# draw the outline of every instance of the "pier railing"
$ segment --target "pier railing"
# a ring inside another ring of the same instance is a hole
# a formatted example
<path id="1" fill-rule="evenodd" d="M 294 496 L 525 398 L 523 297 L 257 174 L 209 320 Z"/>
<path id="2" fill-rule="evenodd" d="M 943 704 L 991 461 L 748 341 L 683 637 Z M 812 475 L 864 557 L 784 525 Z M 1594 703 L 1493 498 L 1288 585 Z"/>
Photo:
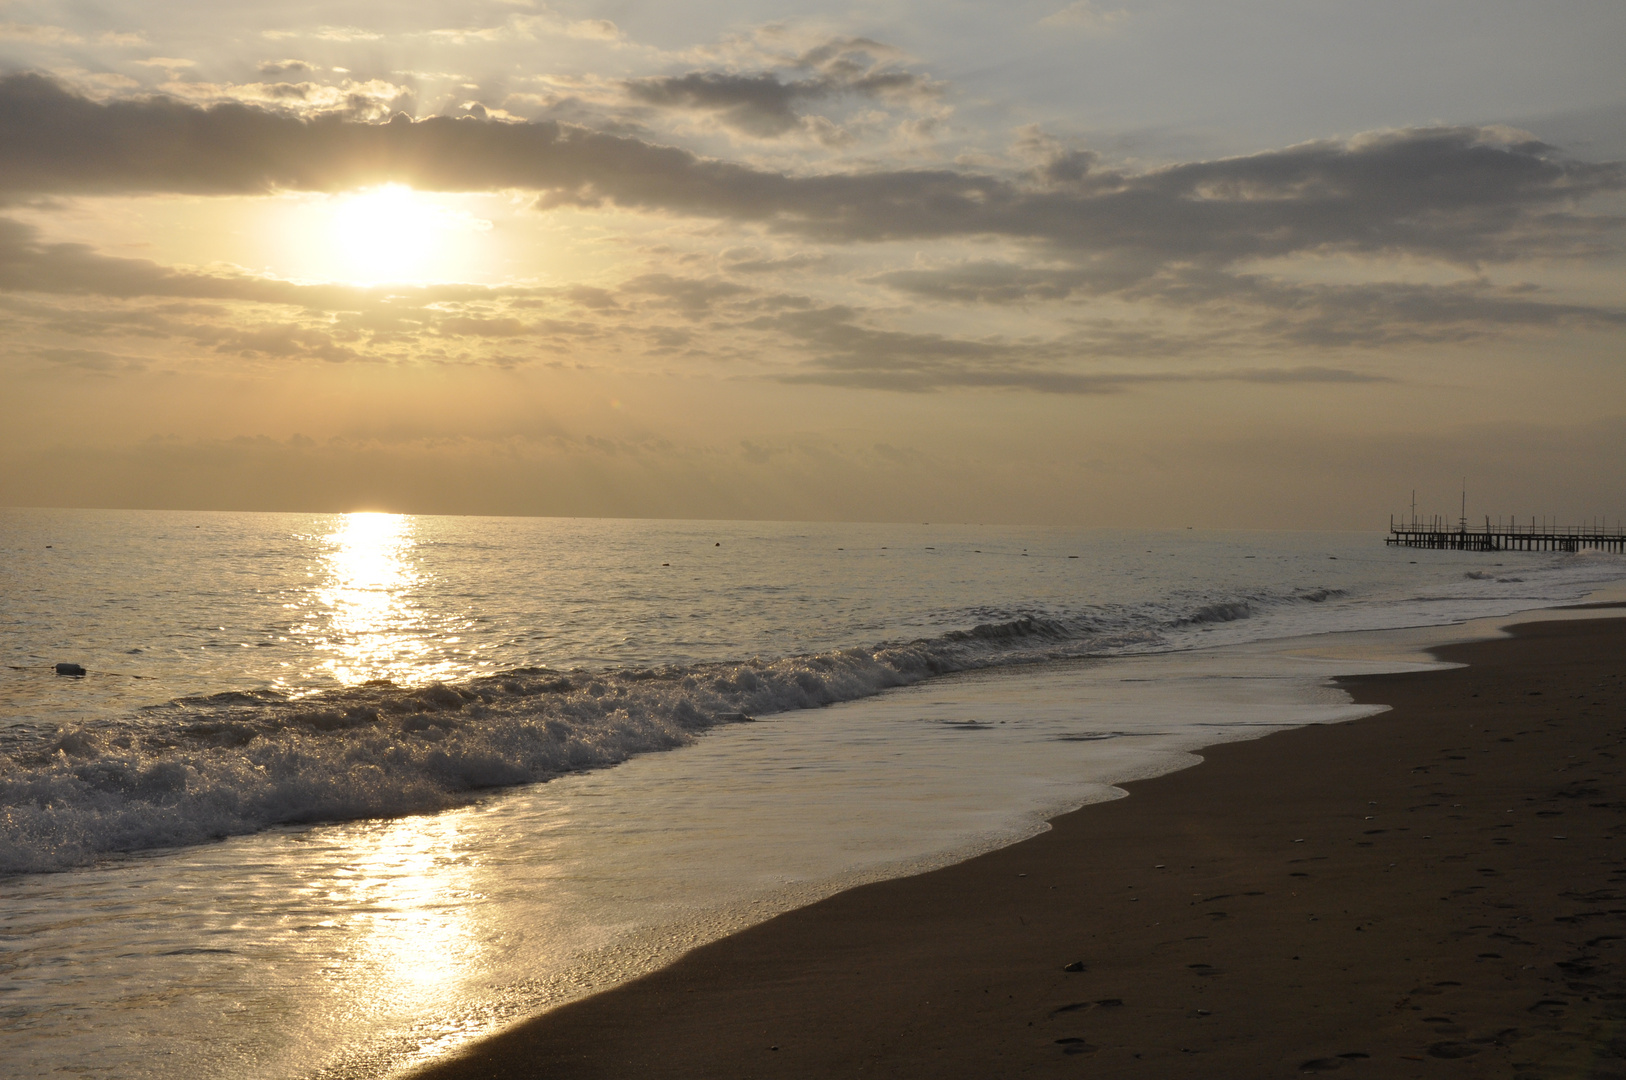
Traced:
<path id="1" fill-rule="evenodd" d="M 1521 525 L 1513 524 L 1493 526 L 1487 521 L 1483 528 L 1468 526 L 1459 522 L 1455 528 L 1438 522 L 1398 524 L 1391 518 L 1390 533 L 1386 543 L 1391 546 L 1472 551 L 1551 551 L 1574 552 L 1587 549 L 1626 553 L 1626 527 Z"/>

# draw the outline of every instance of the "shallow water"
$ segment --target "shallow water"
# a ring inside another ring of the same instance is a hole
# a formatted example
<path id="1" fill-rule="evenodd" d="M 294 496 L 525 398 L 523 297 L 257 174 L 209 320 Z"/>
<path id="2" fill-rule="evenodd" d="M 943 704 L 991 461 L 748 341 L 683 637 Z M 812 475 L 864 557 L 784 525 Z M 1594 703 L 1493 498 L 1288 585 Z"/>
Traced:
<path id="1" fill-rule="evenodd" d="M 1418 662 L 1361 636 L 1288 640 L 1291 634 L 1444 622 L 1576 598 L 1623 575 L 1618 558 L 1502 555 L 1497 577 L 1483 577 L 1485 556 L 1386 551 L 1377 537 L 918 531 L 927 528 L 325 519 L 222 515 L 57 516 L 6 511 L 11 550 L 65 534 L 78 562 L 10 563 L 7 648 L 19 663 L 6 684 L 5 854 L 63 868 L 0 878 L 0 1052 L 18 1077 L 71 1068 L 115 1076 L 378 1076 L 436 1055 L 508 1020 L 651 969 L 694 945 L 853 883 L 934 866 L 1032 834 L 1054 812 L 1117 794 L 1112 784 L 1189 764 L 1194 748 L 1285 726 L 1357 715 L 1327 677 Z M 60 681 L 40 669 L 66 650 L 99 672 L 121 639 L 143 649 L 122 676 Z M 445 781 L 475 758 L 494 776 L 540 760 L 549 780 L 495 790 Z M 504 668 L 543 666 L 570 688 L 471 695 Z M 658 594 L 628 576 L 688 557 L 714 560 Z M 546 759 L 522 734 L 551 726 L 564 756 Z M 355 808 L 347 822 L 300 824 L 313 805 Z M 81 563 L 142 587 L 99 588 Z M 345 726 L 360 700 L 374 717 Z M 720 715 L 744 702 L 756 719 Z M 979 556 L 1003 550 L 995 572 Z"/>
<path id="2" fill-rule="evenodd" d="M 1219 653 L 1050 664 L 1038 670 L 973 673 L 817 711 L 722 728 L 686 748 L 517 790 L 450 813 L 268 832 L 61 874 L 27 876 L 1 885 L 10 944 L 7 1006 L 33 1018 L 10 1049 L 45 1069 L 59 1058 L 122 1075 L 296 1076 L 320 1068 L 345 1076 L 377 1075 L 432 1055 L 502 1022 L 649 970 L 694 945 L 856 882 L 931 867 L 1032 834 L 1054 812 L 1117 794 L 1110 784 L 1181 767 L 1199 746 L 1293 724 L 1330 721 L 1368 713 L 1320 685 L 1328 665 L 1268 657 L 1233 658 Z M 61 1009 L 95 1000 L 90 1013 Z"/>

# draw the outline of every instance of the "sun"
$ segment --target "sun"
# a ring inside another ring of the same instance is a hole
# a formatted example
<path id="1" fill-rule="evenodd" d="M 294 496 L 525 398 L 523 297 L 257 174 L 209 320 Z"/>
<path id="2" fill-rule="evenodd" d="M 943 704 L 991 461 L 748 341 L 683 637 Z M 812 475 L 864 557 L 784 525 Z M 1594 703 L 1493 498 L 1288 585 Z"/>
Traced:
<path id="1" fill-rule="evenodd" d="M 424 280 L 445 253 L 448 231 L 441 208 L 408 187 L 393 184 L 338 197 L 333 208 L 330 246 L 337 277 L 360 284 Z"/>
<path id="2" fill-rule="evenodd" d="M 323 250 L 318 261 L 327 268 L 324 277 L 359 285 L 445 281 L 450 264 L 463 261 L 464 249 L 473 235 L 490 229 L 491 225 L 453 207 L 446 198 L 419 192 L 400 184 L 390 184 L 331 197 L 312 241 Z"/>

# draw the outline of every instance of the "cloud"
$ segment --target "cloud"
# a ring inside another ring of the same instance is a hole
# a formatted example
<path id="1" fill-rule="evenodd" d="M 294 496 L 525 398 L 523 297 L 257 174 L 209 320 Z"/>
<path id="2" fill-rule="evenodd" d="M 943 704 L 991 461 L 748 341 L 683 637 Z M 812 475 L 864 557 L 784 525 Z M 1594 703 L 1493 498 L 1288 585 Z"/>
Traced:
<path id="1" fill-rule="evenodd" d="M 1032 351 L 1015 345 L 955 341 L 937 336 L 862 331 L 849 337 L 847 352 L 824 357 L 798 371 L 779 375 L 779 381 L 796 384 L 818 384 L 862 389 L 923 393 L 962 389 L 1001 389 L 1065 395 L 1106 395 L 1123 393 L 1140 385 L 1197 383 L 1248 383 L 1266 385 L 1391 383 L 1388 377 L 1346 369 L 1320 366 L 1172 371 L 1081 371 L 1033 362 Z"/>
<path id="2" fill-rule="evenodd" d="M 1533 298 L 1522 290 L 1495 287 L 1479 281 L 1446 286 L 1380 282 L 1337 286 L 1299 286 L 1268 282 L 1254 294 L 1258 305 L 1286 313 L 1264 321 L 1260 329 L 1291 343 L 1322 347 L 1381 347 L 1420 343 L 1453 344 L 1472 342 L 1512 330 L 1573 328 L 1594 330 L 1626 328 L 1626 310 Z M 1227 288 L 1227 296 L 1236 299 L 1251 282 Z"/>
<path id="3" fill-rule="evenodd" d="M 731 280 L 646 272 L 610 288 L 484 290 L 469 285 L 398 291 L 404 304 L 503 298 L 509 309 L 438 311 L 407 327 L 369 329 L 375 345 L 580 335 L 583 327 L 515 316 L 518 304 L 569 303 L 587 311 L 617 311 L 617 331 L 661 348 L 748 352 L 734 335 L 766 334 L 810 361 L 786 378 L 910 390 L 981 386 L 1105 394 L 1136 384 L 1129 376 L 1075 370 L 1105 360 L 1185 359 L 1208 365 L 1298 349 L 1460 343 L 1507 330 L 1611 329 L 1626 325 L 1626 312 L 1595 304 L 1558 302 L 1541 290 L 1490 283 L 1486 264 L 1618 255 L 1621 221 L 1595 205 L 1626 188 L 1621 164 L 1578 162 L 1523 134 L 1499 128 L 1449 127 L 1388 131 L 1135 172 L 1030 130 L 1021 137 L 1021 168 L 866 170 L 795 173 L 704 157 L 684 149 L 552 121 L 394 117 L 388 124 L 225 101 L 210 106 L 161 97 L 94 102 L 37 75 L 0 78 L 0 199 L 80 193 L 260 193 L 282 189 L 336 191 L 389 180 L 437 190 L 529 189 L 539 208 L 590 207 L 703 219 L 793 237 L 780 259 L 753 248 L 724 249 L 715 266 L 731 275 L 793 270 L 830 258 L 818 245 L 999 241 L 1000 256 L 884 269 L 850 285 L 875 284 L 913 301 L 944 305 L 1075 305 L 1064 329 L 1013 340 L 920 333 L 885 325 L 904 317 L 802 297 L 769 297 Z M 30 227 L 0 219 L 0 291 L 253 302 L 332 312 L 378 311 L 382 293 L 340 286 L 304 286 L 244 273 L 187 270 L 103 255 L 83 245 L 47 243 Z M 1468 279 L 1447 286 L 1377 281 L 1334 285 L 1299 282 L 1255 269 L 1334 255 L 1347 260 L 1408 258 L 1452 265 Z M 1327 369 L 1287 365 L 1247 377 L 1251 381 L 1335 381 Z M 337 337 L 288 339 L 306 352 L 357 347 Z M 1112 318 L 1084 301 L 1122 301 Z M 255 350 L 220 339 L 209 347 Z"/>
<path id="4" fill-rule="evenodd" d="M 127 298 L 155 297 L 286 305 L 320 311 L 358 311 L 374 308 L 386 301 L 409 307 L 541 294 L 541 290 L 522 287 L 499 288 L 462 284 L 415 286 L 362 287 L 337 284 L 303 284 L 240 272 L 175 269 L 147 260 L 103 255 L 85 244 L 44 242 L 35 226 L 0 217 L 0 293 L 29 293 Z"/>
<path id="5" fill-rule="evenodd" d="M 283 359 L 317 359 L 332 363 L 342 363 L 366 359 L 359 352 L 341 343 L 331 334 L 320 329 L 294 324 L 270 324 L 246 329 L 235 327 L 193 331 L 195 340 L 212 344 L 217 353 L 234 355 L 250 359 L 270 358 Z"/>
<path id="6" fill-rule="evenodd" d="M 438 333 L 447 336 L 471 336 L 491 338 L 511 338 L 529 335 L 534 329 L 519 319 L 511 317 L 484 317 L 459 316 L 438 320 L 435 328 Z"/>
<path id="7" fill-rule="evenodd" d="M 535 14 L 515 14 L 496 25 L 438 29 L 429 32 L 428 36 L 436 41 L 460 45 L 483 44 L 510 40 L 531 41 L 550 36 L 615 44 L 624 40 L 624 34 L 615 22 L 605 19 L 570 20 L 552 12 Z"/>
<path id="8" fill-rule="evenodd" d="M 877 275 L 869 280 L 924 298 L 959 303 L 1012 304 L 1065 299 L 1091 280 L 1090 272 L 1078 266 L 1036 267 L 998 260 L 976 260 L 943 267 L 889 271 Z"/>
<path id="9" fill-rule="evenodd" d="M 882 272 L 868 280 L 907 294 L 938 302 L 1020 305 L 1067 299 L 1077 294 L 1111 294 L 1191 311 L 1224 305 L 1234 316 L 1242 304 L 1282 339 L 1305 344 L 1392 344 L 1421 340 L 1469 340 L 1500 327 L 1620 326 L 1626 314 L 1615 308 L 1557 302 L 1524 286 L 1500 287 L 1478 279 L 1447 285 L 1379 281 L 1339 285 L 1296 283 L 1262 275 L 1186 265 L 1166 268 L 1126 285 L 1085 265 L 1030 265 L 998 260 L 977 260 L 942 266 Z M 1217 319 L 1223 312 L 1207 311 Z"/>
<path id="10" fill-rule="evenodd" d="M 56 367 L 77 369 L 100 375 L 109 375 L 124 371 L 135 372 L 145 370 L 145 361 L 100 350 L 57 348 L 45 348 L 35 351 L 37 357 Z"/>
<path id="11" fill-rule="evenodd" d="M 621 41 L 624 37 L 623 31 L 612 20 L 595 18 L 576 20 L 567 19 L 552 12 L 538 14 L 513 16 L 507 24 L 516 35 L 528 39 L 550 35 L 558 35 L 582 40 L 612 43 Z"/>
<path id="12" fill-rule="evenodd" d="M 261 74 L 272 75 L 294 73 L 306 73 L 313 72 L 317 69 L 308 62 L 298 59 L 265 60 L 257 65 L 257 69 Z"/>
<path id="13" fill-rule="evenodd" d="M 172 81 L 165 84 L 163 89 L 179 98 L 205 104 L 224 102 L 236 105 L 253 104 L 289 114 L 343 116 L 352 120 L 365 121 L 386 119 L 412 103 L 413 91 L 379 78 L 362 81 L 345 79 L 336 85 L 312 81 L 224 84 Z M 179 65 L 190 61 L 174 61 Z"/>
<path id="14" fill-rule="evenodd" d="M 802 270 L 828 263 L 828 256 L 814 252 L 799 252 L 779 257 L 767 256 L 755 248 L 731 249 L 723 253 L 724 267 L 729 273 L 758 274 Z"/>
<path id="15" fill-rule="evenodd" d="M 1246 279 L 1229 289 L 1221 281 L 1200 299 L 1188 292 L 1179 299 L 1152 298 L 1197 321 L 1200 331 L 1173 329 L 1157 318 L 1080 320 L 1072 333 L 1050 338 L 963 338 L 935 332 L 904 331 L 873 325 L 871 314 L 843 305 L 809 305 L 757 316 L 743 325 L 790 339 L 812 357 L 800 370 L 780 376 L 790 381 L 914 391 L 967 387 L 1023 388 L 1050 393 L 1118 393 L 1134 385 L 1189 382 L 1304 383 L 1367 383 L 1387 380 L 1381 376 L 1329 366 L 1296 364 L 1262 368 L 1240 365 L 1237 358 L 1276 354 L 1293 359 L 1312 349 L 1468 343 L 1515 330 L 1574 328 L 1614 331 L 1626 326 L 1626 311 L 1546 301 L 1479 283 L 1440 287 L 1384 283 L 1354 286 L 1288 285 L 1263 279 Z M 1184 363 L 1203 366 L 1134 373 L 1077 370 L 1107 361 Z"/>
<path id="16" fill-rule="evenodd" d="M 48 243 L 41 240 L 36 227 L 0 217 L 0 291 L 92 295 L 114 297 L 159 296 L 238 300 L 305 305 L 319 297 L 335 301 L 348 292 L 352 306 L 362 293 L 335 287 L 310 287 L 250 275 L 208 274 L 172 269 L 150 261 L 101 255 L 88 245 L 72 243 Z"/>
<path id="17" fill-rule="evenodd" d="M 1086 373 L 1075 370 L 1077 362 L 1088 357 L 1085 349 L 1067 343 L 954 338 L 943 334 L 890 330 L 862 324 L 861 313 L 847 306 L 837 305 L 785 312 L 756 319 L 754 327 L 778 332 L 802 344 L 814 357 L 797 370 L 778 375 L 779 381 L 910 392 L 928 392 L 949 389 L 996 388 L 1067 394 L 1109 394 L 1123 392 L 1132 382 L 1171 381 L 1173 376 Z"/>
<path id="18" fill-rule="evenodd" d="M 262 32 L 262 36 L 269 40 L 283 40 L 301 38 L 338 42 L 377 41 L 382 39 L 384 35 L 378 32 L 351 26 L 320 25 L 309 29 L 291 30 L 268 30 Z"/>
<path id="19" fill-rule="evenodd" d="M 1076 0 L 1050 15 L 1039 20 L 1040 26 L 1075 28 L 1096 32 L 1112 29 L 1128 19 L 1129 13 L 1124 9 L 1101 10 L 1089 0 Z"/>
<path id="20" fill-rule="evenodd" d="M 338 362 L 416 358 L 432 362 L 446 361 L 445 342 L 454 338 L 484 341 L 531 338 L 543 343 L 580 342 L 604 333 L 602 325 L 549 317 L 537 310 L 572 303 L 611 310 L 620 307 L 607 291 L 587 288 L 492 287 L 461 284 L 366 287 L 297 283 L 227 270 L 191 270 L 166 267 L 147 260 L 106 256 L 83 244 L 45 242 L 33 226 L 0 217 L 0 325 L 13 343 L 40 335 L 109 340 L 135 338 L 187 343 L 215 354 L 255 360 L 299 359 Z M 707 297 L 725 297 L 736 287 L 715 283 L 688 284 L 675 280 L 637 283 L 662 308 L 704 313 Z M 88 350 L 72 350 L 48 357 L 54 363 L 94 367 Z M 477 353 L 458 362 L 498 363 L 502 358 Z M 187 357 L 184 349 L 171 353 L 177 361 Z"/>
<path id="21" fill-rule="evenodd" d="M 770 70 L 746 72 L 708 70 L 628 80 L 623 84 L 631 99 L 650 106 L 710 114 L 729 129 L 757 138 L 775 138 L 800 129 L 830 142 L 836 128 L 827 118 L 804 116 L 801 106 L 846 96 L 894 102 L 921 102 L 938 97 L 942 89 L 934 80 L 893 65 L 888 49 L 868 39 L 843 38 L 825 42 L 781 61 L 802 74 L 787 77 Z"/>
<path id="22" fill-rule="evenodd" d="M 752 223 L 832 243 L 1001 236 L 1099 263 L 1093 272 L 1133 281 L 1173 262 L 1225 267 L 1241 260 L 1311 251 L 1410 253 L 1461 262 L 1543 256 L 1581 256 L 1615 251 L 1620 219 L 1585 210 L 1585 198 L 1626 188 L 1622 166 L 1568 160 L 1552 147 L 1503 129 L 1452 127 L 1388 131 L 1134 173 L 1075 152 L 1018 176 L 955 170 L 890 170 L 798 175 L 703 157 L 686 150 L 553 122 L 514 123 L 470 118 L 362 123 L 331 115 L 303 118 L 232 102 L 203 107 L 166 97 L 94 103 L 34 74 L 0 79 L 0 193 L 256 193 L 282 189 L 335 191 L 393 180 L 429 190 L 531 189 L 541 193 L 539 206 L 606 206 Z"/>
<path id="23" fill-rule="evenodd" d="M 657 305 L 673 309 L 689 318 L 699 318 L 707 315 L 716 302 L 750 292 L 746 287 L 716 279 L 679 278 L 665 273 L 651 273 L 636 277 L 624 283 L 620 288 L 624 293 L 655 298 Z"/>
<path id="24" fill-rule="evenodd" d="M 65 28 L 52 25 L 30 24 L 11 22 L 0 22 L 0 40 L 17 41 L 41 45 L 61 45 L 82 44 L 84 39 L 78 34 Z"/>
<path id="25" fill-rule="evenodd" d="M 564 293 L 568 299 L 579 306 L 593 310 L 612 310 L 620 307 L 609 291 L 601 288 L 584 285 L 576 285 L 567 288 Z"/>
<path id="26" fill-rule="evenodd" d="M 787 84 L 771 73 L 731 74 L 712 72 L 693 72 L 685 75 L 630 80 L 625 86 L 631 97 L 640 102 L 663 107 L 700 110 L 714 113 L 726 126 L 756 137 L 774 137 L 799 128 L 803 119 L 793 107 L 797 101 L 823 96 L 815 80 Z"/>

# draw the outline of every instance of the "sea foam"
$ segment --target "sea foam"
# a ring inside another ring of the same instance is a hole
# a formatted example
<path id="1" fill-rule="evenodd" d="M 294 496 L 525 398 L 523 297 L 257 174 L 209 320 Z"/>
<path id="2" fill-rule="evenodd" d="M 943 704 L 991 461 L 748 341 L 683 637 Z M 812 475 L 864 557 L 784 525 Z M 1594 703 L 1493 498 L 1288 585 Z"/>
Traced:
<path id="1" fill-rule="evenodd" d="M 469 803 L 486 791 L 614 765 L 634 755 L 680 747 L 712 727 L 860 698 L 946 674 L 980 668 L 1220 643 L 1218 631 L 1266 616 L 1266 624 L 1235 639 L 1321 629 L 1315 611 L 1361 600 L 1338 588 L 1313 587 L 1224 596 L 1185 594 L 1150 603 L 1092 605 L 1076 611 L 967 609 L 967 627 L 916 640 L 741 661 L 562 671 L 530 666 L 461 681 L 404 687 L 382 680 L 294 697 L 263 690 L 181 698 L 123 716 L 8 737 L 0 761 L 0 874 L 64 870 L 112 854 L 204 842 L 283 825 L 429 813 Z"/>
<path id="2" fill-rule="evenodd" d="M 1212 601 L 1184 611 L 1093 609 L 1082 614 L 1017 613 L 928 639 L 778 658 L 591 672 L 524 668 L 462 682 L 404 687 L 381 681 L 294 698 L 271 692 L 234 692 L 175 700 L 131 716 L 68 727 L 0 758 L 0 873 L 40 872 L 82 865 L 105 854 L 196 843 L 280 825 L 432 812 L 468 802 L 487 789 L 543 781 L 566 773 L 615 765 L 631 755 L 680 747 L 710 727 L 867 696 L 949 672 L 1157 646 L 1182 627 L 1247 618 L 1256 608 L 1319 602 L 1333 591 Z"/>

